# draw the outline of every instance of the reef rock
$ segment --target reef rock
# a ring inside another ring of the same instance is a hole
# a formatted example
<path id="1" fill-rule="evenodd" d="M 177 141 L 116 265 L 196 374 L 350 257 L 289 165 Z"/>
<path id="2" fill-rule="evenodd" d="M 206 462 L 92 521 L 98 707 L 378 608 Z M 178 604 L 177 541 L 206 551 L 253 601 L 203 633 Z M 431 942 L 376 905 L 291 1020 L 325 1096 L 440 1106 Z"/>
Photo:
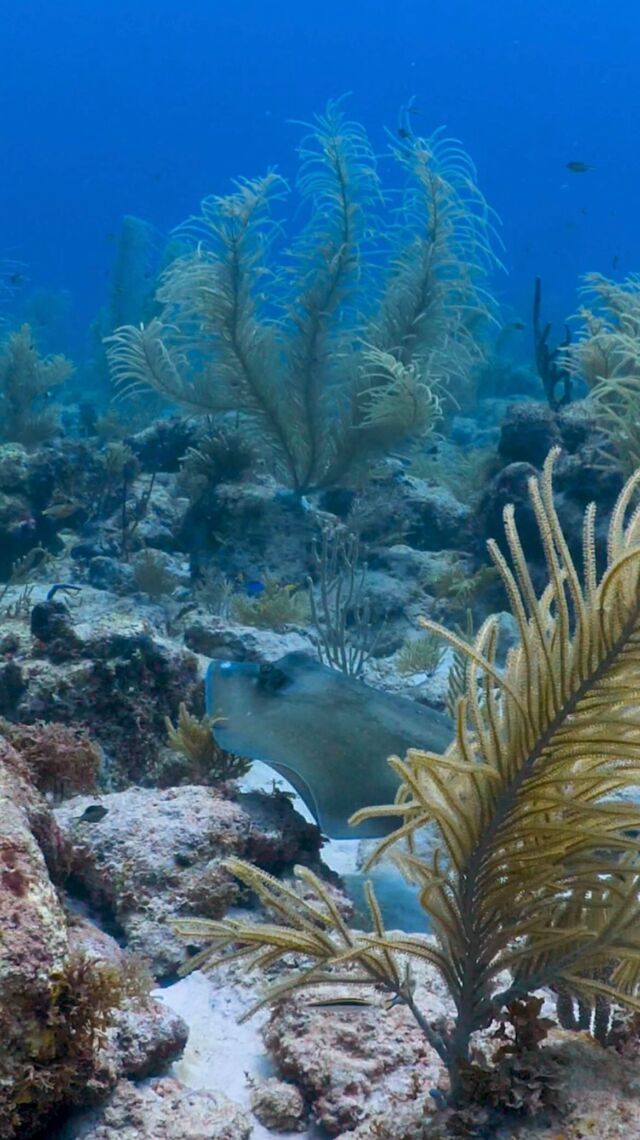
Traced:
<path id="1" fill-rule="evenodd" d="M 541 467 L 546 457 L 553 446 L 560 442 L 560 434 L 555 415 L 547 404 L 531 402 L 514 404 L 509 406 L 502 424 L 498 449 L 499 454 L 505 463 L 529 463 L 537 467 Z"/>
<path id="2" fill-rule="evenodd" d="M 169 977 L 187 958 L 186 946 L 170 931 L 169 920 L 179 914 L 219 919 L 239 896 L 236 881 L 223 869 L 222 860 L 232 855 L 242 857 L 275 872 L 295 862 L 317 862 L 321 838 L 318 829 L 298 816 L 285 795 L 268 796 L 257 792 L 238 797 L 237 802 L 226 799 L 209 787 L 188 786 L 162 790 L 135 788 L 101 797 L 108 814 L 94 824 L 81 821 L 84 810 L 94 801 L 87 797 L 75 797 L 56 810 L 70 870 L 69 889 L 87 897 L 91 905 L 109 918 L 126 937 L 128 947 L 148 960 L 156 976 Z"/>
<path id="3" fill-rule="evenodd" d="M 365 1119 L 377 1113 L 393 1119 L 395 1103 L 426 1096 L 441 1078 L 442 1066 L 407 1010 L 398 1006 L 386 1009 L 383 997 L 372 996 L 373 1006 L 360 1008 L 311 1008 L 308 999 L 327 1000 L 333 992 L 325 988 L 288 999 L 275 1009 L 263 1032 L 265 1042 L 282 1075 L 299 1087 L 312 1107 L 315 1117 L 331 1136 L 345 1136 Z M 439 978 L 432 970 L 421 970 L 416 1000 L 430 1022 L 449 1013 L 449 1002 Z"/>
<path id="4" fill-rule="evenodd" d="M 140 1088 L 126 1080 L 120 1081 L 108 1103 L 98 1111 L 73 1123 L 73 1127 L 63 1133 L 64 1140 L 162 1140 L 249 1140 L 251 1129 L 249 1117 L 238 1107 L 221 1095 L 189 1089 L 174 1078 L 163 1078 Z"/>
<path id="5" fill-rule="evenodd" d="M 148 992 L 117 945 L 86 922 L 69 920 L 50 876 L 61 875 L 64 843 L 49 808 L 30 781 L 30 765 L 4 737 L 0 737 L 0 1028 L 0 1136 L 5 1140 L 40 1136 L 50 1121 L 74 1105 L 93 1103 L 103 1098 L 123 1073 L 148 1073 L 177 1056 L 184 1046 L 187 1032 L 181 1020 L 148 997 Z"/>
<path id="6" fill-rule="evenodd" d="M 60 1020 L 55 984 L 64 974 L 69 951 L 66 917 L 46 867 L 45 850 L 50 858 L 56 843 L 56 831 L 46 805 L 29 781 L 26 765 L 7 741 L 0 737 L 0 929 L 3 933 L 0 951 L 0 1031 L 2 1039 L 0 1058 L 0 1135 L 7 1139 L 30 1135 L 49 1113 L 52 1099 L 63 1098 L 70 1090 L 61 1070 L 66 1058 L 60 1055 L 56 1039 L 56 1021 Z"/>
<path id="7" fill-rule="evenodd" d="M 474 541 L 472 517 L 469 508 L 458 500 L 448 488 L 431 480 L 425 480 L 406 474 L 402 469 L 394 470 L 393 465 L 387 464 L 388 473 L 366 485 L 351 505 L 348 523 L 366 542 L 388 547 L 394 543 L 407 542 L 410 546 L 422 551 L 471 550 Z"/>
<path id="8" fill-rule="evenodd" d="M 160 474 L 156 477 L 148 502 L 144 516 L 137 525 L 135 535 L 135 545 L 169 552 L 181 549 L 180 536 L 184 526 L 184 522 L 189 506 L 189 500 L 176 492 L 175 482 L 170 475 Z M 139 497 L 145 494 L 148 483 L 148 476 L 137 487 Z"/>
<path id="9" fill-rule="evenodd" d="M 27 491 L 29 472 L 29 454 L 24 446 L 18 443 L 2 443 L 0 447 L 0 491 L 6 492 Z"/>
<path id="10" fill-rule="evenodd" d="M 14 695 L 10 708 L 2 705 L 2 674 L 0 669 L 0 712 L 24 723 L 45 720 L 87 727 L 104 748 L 112 785 L 152 780 L 160 749 L 166 742 L 165 716 L 175 717 L 181 700 L 197 711 L 202 698 L 198 664 L 195 656 L 160 637 L 144 614 L 140 616 L 131 605 L 87 588 L 72 612 L 72 639 L 25 644 L 21 633 L 20 649 L 9 663 L 13 672 L 6 685 L 7 697 Z"/>
<path id="11" fill-rule="evenodd" d="M 304 1100 L 299 1090 L 293 1085 L 273 1078 L 253 1083 L 251 1094 L 251 1108 L 254 1115 L 264 1126 L 277 1133 L 304 1131 L 307 1112 Z"/>
<path id="12" fill-rule="evenodd" d="M 228 576 L 235 577 L 239 572 L 254 577 L 269 573 L 290 582 L 303 582 L 310 569 L 310 548 L 312 539 L 317 536 L 319 518 L 311 503 L 302 504 L 293 493 L 283 489 L 270 477 L 265 475 L 252 481 L 218 483 L 192 503 L 185 516 L 183 528 L 179 538 L 180 548 L 189 552 L 195 567 L 210 565 L 212 550 L 219 552 L 216 561 Z"/>
<path id="13" fill-rule="evenodd" d="M 313 654 L 314 649 L 309 639 L 294 631 L 279 633 L 273 630 L 256 628 L 226 621 L 218 617 L 198 618 L 190 622 L 185 629 L 185 645 L 194 651 L 212 658 L 240 661 L 272 662 L 291 652 L 301 651 Z"/>

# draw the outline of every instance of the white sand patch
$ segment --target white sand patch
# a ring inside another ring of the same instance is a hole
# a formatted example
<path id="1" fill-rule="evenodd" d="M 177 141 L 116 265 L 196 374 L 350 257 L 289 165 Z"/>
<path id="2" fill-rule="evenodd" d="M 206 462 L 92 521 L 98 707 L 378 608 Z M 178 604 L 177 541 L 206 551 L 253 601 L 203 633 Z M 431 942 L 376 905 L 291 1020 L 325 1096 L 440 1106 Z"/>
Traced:
<path id="1" fill-rule="evenodd" d="M 238 1020 L 250 1000 L 254 1000 L 255 992 L 240 992 L 227 982 L 220 983 L 197 971 L 173 985 L 153 993 L 186 1020 L 190 1030 L 188 1042 L 183 1057 L 171 1067 L 173 1075 L 190 1087 L 221 1093 L 246 1110 L 250 1108 L 250 1089 L 248 1077 L 259 1081 L 276 1073 L 265 1051 L 260 1032 L 268 1014 L 264 1012 L 258 1013 L 249 1022 L 239 1025 Z M 313 1127 L 304 1132 L 274 1133 L 255 1120 L 251 1140 L 322 1140 L 327 1134 Z"/>

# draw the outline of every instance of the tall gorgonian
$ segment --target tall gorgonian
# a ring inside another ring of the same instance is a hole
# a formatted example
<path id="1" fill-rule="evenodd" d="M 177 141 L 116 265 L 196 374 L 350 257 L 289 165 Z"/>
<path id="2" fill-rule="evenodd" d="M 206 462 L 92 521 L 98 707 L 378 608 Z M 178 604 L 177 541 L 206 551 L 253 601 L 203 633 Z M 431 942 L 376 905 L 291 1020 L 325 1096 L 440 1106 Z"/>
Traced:
<path id="1" fill-rule="evenodd" d="M 406 441 L 422 437 L 435 430 L 444 409 L 464 401 L 481 351 L 480 336 L 492 305 L 484 288 L 493 265 L 491 213 L 477 187 L 472 162 L 454 143 L 437 135 L 428 140 L 409 137 L 394 145 L 391 156 L 403 174 L 404 189 L 387 203 L 370 143 L 362 127 L 348 120 L 336 101 L 310 125 L 299 149 L 300 168 L 296 187 L 302 216 L 309 218 L 299 234 L 290 239 L 276 215 L 289 188 L 273 170 L 260 178 L 239 181 L 231 195 L 204 199 L 201 214 L 181 228 L 184 250 L 162 275 L 157 293 L 161 314 L 145 326 L 124 325 L 107 342 L 112 373 L 125 390 L 147 385 L 193 414 L 237 413 L 241 426 L 257 440 L 263 455 L 296 492 L 330 485 L 352 474 L 358 466 Z"/>

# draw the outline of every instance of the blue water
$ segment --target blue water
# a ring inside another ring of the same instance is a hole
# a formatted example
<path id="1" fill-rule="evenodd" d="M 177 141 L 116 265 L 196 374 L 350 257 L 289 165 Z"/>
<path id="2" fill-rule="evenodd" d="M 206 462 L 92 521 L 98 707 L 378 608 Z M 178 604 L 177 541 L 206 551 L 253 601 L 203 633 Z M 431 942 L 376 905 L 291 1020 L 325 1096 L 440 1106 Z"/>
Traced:
<path id="1" fill-rule="evenodd" d="M 105 298 L 114 254 L 113 236 L 124 213 L 139 214 L 165 233 L 196 209 L 204 194 L 226 192 L 233 176 L 258 174 L 274 163 L 287 176 L 293 175 L 299 130 L 290 120 L 307 120 L 332 97 L 351 91 L 350 112 L 367 127 L 376 146 L 384 147 L 384 129 L 396 127 L 398 107 L 415 95 L 423 134 L 444 123 L 474 157 L 484 194 L 503 219 L 504 261 L 510 273 L 495 284 L 500 298 L 527 319 L 534 275 L 544 278 L 546 313 L 558 321 L 575 309 L 577 279 L 591 269 L 620 277 L 640 267 L 640 230 L 636 223 L 640 162 L 636 140 L 640 85 L 640 6 L 633 0 L 607 5 L 600 0 L 554 0 L 554 4 L 515 0 L 249 0 L 237 4 L 212 0 L 24 0 L 0 3 L 0 258 L 10 256 L 25 263 L 30 284 L 71 291 L 74 328 L 80 333 Z M 582 175 L 566 171 L 571 159 L 594 167 Z"/>

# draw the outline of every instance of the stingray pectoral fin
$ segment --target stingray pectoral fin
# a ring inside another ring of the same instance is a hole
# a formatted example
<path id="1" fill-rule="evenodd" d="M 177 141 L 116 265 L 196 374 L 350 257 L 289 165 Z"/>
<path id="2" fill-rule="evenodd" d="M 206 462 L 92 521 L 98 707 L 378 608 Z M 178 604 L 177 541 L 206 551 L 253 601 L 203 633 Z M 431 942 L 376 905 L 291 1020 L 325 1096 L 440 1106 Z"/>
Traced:
<path id="1" fill-rule="evenodd" d="M 301 774 L 288 765 L 268 760 L 262 761 L 287 780 L 295 789 L 311 813 L 324 835 L 332 839 L 348 839 L 381 838 L 397 827 L 397 819 L 373 819 L 355 828 L 349 822 L 351 811 L 345 809 L 340 796 L 336 795 L 336 789 L 330 786 L 323 786 L 321 779 L 317 797 L 309 784 Z"/>
<path id="2" fill-rule="evenodd" d="M 255 663 L 211 662 L 207 678 L 207 710 L 210 716 L 220 714 L 225 718 L 214 727 L 214 735 L 229 752 L 266 763 L 292 783 L 326 835 L 332 838 L 379 838 L 398 827 L 397 816 L 374 817 L 353 828 L 348 821 L 357 809 L 394 803 L 399 779 L 386 760 L 390 755 L 404 755 L 409 746 L 440 751 L 448 745 L 452 730 L 445 718 L 406 699 L 373 689 L 300 654 L 288 654 L 268 668 L 259 668 Z"/>

